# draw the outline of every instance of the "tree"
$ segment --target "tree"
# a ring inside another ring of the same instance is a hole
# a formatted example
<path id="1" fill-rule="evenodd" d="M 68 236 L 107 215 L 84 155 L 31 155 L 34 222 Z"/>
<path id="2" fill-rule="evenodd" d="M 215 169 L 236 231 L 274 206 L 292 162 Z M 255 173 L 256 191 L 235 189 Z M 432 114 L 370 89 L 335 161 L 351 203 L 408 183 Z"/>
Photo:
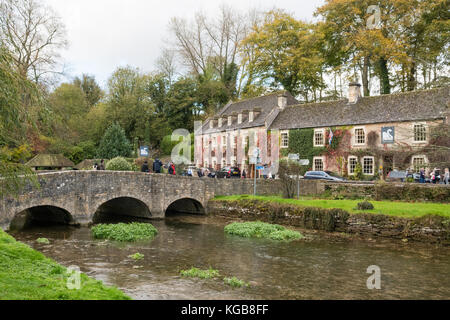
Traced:
<path id="1" fill-rule="evenodd" d="M 58 50 L 67 46 L 65 27 L 61 20 L 50 7 L 45 6 L 38 0 L 3 0 L 0 4 L 0 42 L 10 50 L 13 58 L 13 62 L 19 73 L 23 78 L 28 77 L 37 83 L 44 77 L 50 74 L 54 74 L 59 57 Z"/>
<path id="2" fill-rule="evenodd" d="M 99 103 L 102 98 L 104 94 L 100 87 L 97 83 L 95 79 L 95 77 L 84 74 L 83 74 L 81 79 L 77 77 L 74 79 L 73 84 L 80 88 L 84 92 L 88 105 L 91 107 Z"/>
<path id="3" fill-rule="evenodd" d="M 112 159 L 118 157 L 130 157 L 132 150 L 132 146 L 127 138 L 123 129 L 118 124 L 114 124 L 108 128 L 103 137 L 100 143 L 97 153 L 97 157 L 100 158 Z"/>
<path id="4" fill-rule="evenodd" d="M 243 44 L 254 49 L 254 57 L 250 64 L 250 68 L 254 74 L 264 80 L 273 89 L 277 89 L 281 86 L 295 95 L 300 94 L 304 97 L 305 101 L 309 101 L 310 95 L 314 95 L 315 90 L 324 86 L 321 75 L 323 63 L 318 47 L 318 39 L 312 25 L 297 20 L 290 15 L 281 10 L 267 12 L 263 26 L 256 26 L 251 34 L 244 40 Z"/>
<path id="5" fill-rule="evenodd" d="M 21 140 L 24 140 L 24 136 L 14 136 L 14 132 L 20 134 L 23 128 L 25 127 L 23 123 L 24 113 L 20 108 L 20 88 L 26 87 L 30 89 L 29 92 L 36 93 L 37 91 L 33 90 L 34 86 L 27 80 L 21 77 L 14 69 L 11 56 L 4 48 L 0 47 L 0 150 L 0 198 L 18 194 L 21 189 L 28 184 L 38 187 L 39 184 L 36 176 L 30 168 L 23 164 L 31 155 L 28 145 L 21 144 Z"/>

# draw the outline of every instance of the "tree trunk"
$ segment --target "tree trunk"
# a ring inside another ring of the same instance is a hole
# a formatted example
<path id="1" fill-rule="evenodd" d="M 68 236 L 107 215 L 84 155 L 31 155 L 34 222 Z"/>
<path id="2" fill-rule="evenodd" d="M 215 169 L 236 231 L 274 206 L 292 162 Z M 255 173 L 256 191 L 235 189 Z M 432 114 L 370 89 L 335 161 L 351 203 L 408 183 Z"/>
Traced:
<path id="1" fill-rule="evenodd" d="M 415 79 L 416 72 L 416 66 L 415 62 L 413 62 L 408 71 L 407 87 L 407 91 L 414 91 L 416 88 L 416 77 Z"/>
<path id="2" fill-rule="evenodd" d="M 390 94 L 391 90 L 389 76 L 389 71 L 387 67 L 387 60 L 383 58 L 381 58 L 378 63 L 379 64 L 379 68 L 380 88 L 380 94 Z"/>
<path id="3" fill-rule="evenodd" d="M 364 57 L 364 61 L 362 73 L 362 81 L 364 96 L 366 97 L 370 96 L 369 79 L 369 57 Z"/>

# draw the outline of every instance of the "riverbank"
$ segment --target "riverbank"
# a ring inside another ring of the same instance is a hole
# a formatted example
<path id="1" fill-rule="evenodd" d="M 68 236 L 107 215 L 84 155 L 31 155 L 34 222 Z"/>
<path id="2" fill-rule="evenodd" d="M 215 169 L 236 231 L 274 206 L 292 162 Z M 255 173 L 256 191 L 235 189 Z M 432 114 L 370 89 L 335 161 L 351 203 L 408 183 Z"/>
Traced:
<path id="1" fill-rule="evenodd" d="M 365 237 L 381 237 L 450 245 L 450 211 L 447 204 L 422 203 L 409 203 L 382 201 L 372 201 L 376 209 L 367 211 L 360 211 L 355 209 L 359 201 L 351 200 L 327 200 L 307 198 L 303 200 L 286 199 L 275 197 L 231 196 L 227 197 L 219 197 L 209 202 L 207 211 L 214 215 L 232 218 L 238 218 L 248 221 L 260 221 L 297 227 L 312 230 L 318 230 L 350 234 L 354 234 Z"/>
<path id="2" fill-rule="evenodd" d="M 0 300 L 126 300 L 130 298 L 118 289 L 114 287 L 107 287 L 100 281 L 95 280 L 81 273 L 81 288 L 78 290 L 69 290 L 67 284 L 70 275 L 65 267 L 46 257 L 39 252 L 22 243 L 17 241 L 0 229 Z"/>

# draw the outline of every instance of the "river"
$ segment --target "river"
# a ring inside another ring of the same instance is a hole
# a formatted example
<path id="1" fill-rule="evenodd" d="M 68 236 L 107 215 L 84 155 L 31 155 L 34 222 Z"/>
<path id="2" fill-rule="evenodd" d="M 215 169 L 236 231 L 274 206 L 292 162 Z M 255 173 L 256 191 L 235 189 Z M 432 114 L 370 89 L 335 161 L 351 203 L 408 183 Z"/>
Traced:
<path id="1" fill-rule="evenodd" d="M 153 241 L 126 244 L 92 239 L 89 227 L 40 227 L 13 233 L 14 237 L 66 266 L 75 265 L 80 267 L 82 272 L 107 284 L 117 286 L 134 299 L 217 299 L 221 300 L 236 299 L 448 299 L 450 295 L 450 248 L 388 240 L 358 240 L 341 237 L 331 237 L 313 233 L 307 235 L 307 239 L 288 243 L 259 239 L 246 239 L 224 234 L 223 229 L 227 222 L 216 218 L 195 216 L 181 216 L 151 222 L 160 232 Z M 251 283 L 251 287 L 234 289 L 225 285 L 221 279 L 211 280 L 183 279 L 178 273 L 193 266 L 206 269 L 210 266 L 220 271 L 222 276 L 233 276 Z M 381 271 L 381 289 L 368 290 L 366 283 L 368 277 L 367 268 L 372 265 L 379 266 Z M 140 261 L 135 261 L 127 256 L 138 252 L 146 256 Z M 39 244 L 34 241 L 41 236 L 50 239 L 50 245 Z"/>

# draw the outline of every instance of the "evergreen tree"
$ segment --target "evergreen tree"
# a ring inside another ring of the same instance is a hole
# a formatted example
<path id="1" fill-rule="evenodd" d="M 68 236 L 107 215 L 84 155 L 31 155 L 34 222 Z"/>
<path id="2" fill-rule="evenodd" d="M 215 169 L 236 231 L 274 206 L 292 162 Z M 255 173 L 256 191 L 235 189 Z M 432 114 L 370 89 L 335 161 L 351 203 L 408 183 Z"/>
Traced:
<path id="1" fill-rule="evenodd" d="M 100 143 L 98 150 L 97 157 L 100 158 L 112 159 L 118 157 L 130 157 L 132 150 L 132 146 L 126 137 L 125 132 L 121 126 L 117 124 L 112 124 L 106 131 Z"/>

